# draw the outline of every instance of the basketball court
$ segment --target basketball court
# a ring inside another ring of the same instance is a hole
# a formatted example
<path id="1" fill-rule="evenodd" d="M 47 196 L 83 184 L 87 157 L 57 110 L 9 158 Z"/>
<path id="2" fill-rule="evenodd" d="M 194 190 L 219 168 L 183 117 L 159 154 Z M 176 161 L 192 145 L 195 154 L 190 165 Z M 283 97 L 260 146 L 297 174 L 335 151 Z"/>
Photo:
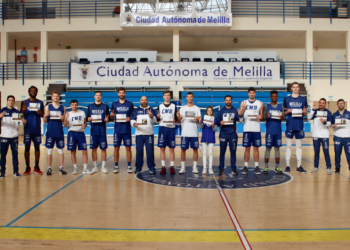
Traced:
<path id="1" fill-rule="evenodd" d="M 170 175 L 168 171 L 164 177 L 159 174 L 159 150 L 156 146 L 157 174 L 152 176 L 145 165 L 142 172 L 136 175 L 127 173 L 126 168 L 125 149 L 121 147 L 120 173 L 114 174 L 113 146 L 109 145 L 106 165 L 110 171 L 108 175 L 99 173 L 92 175 L 72 175 L 73 168 L 70 163 L 70 153 L 65 151 L 67 176 L 63 176 L 58 173 L 58 153 L 54 150 L 53 176 L 39 176 L 33 174 L 16 179 L 12 177 L 11 154 L 7 155 L 8 165 L 8 173 L 5 179 L 0 180 L 1 221 L 0 249 L 193 249 L 349 249 L 350 232 L 348 210 L 349 205 L 348 192 L 350 185 L 349 171 L 343 154 L 341 174 L 327 175 L 323 154 L 321 154 L 320 171 L 316 174 L 309 173 L 313 168 L 313 155 L 312 138 L 304 138 L 303 144 L 302 166 L 308 171 L 307 175 L 296 172 L 296 158 L 292 155 L 291 162 L 292 174 L 279 176 L 274 175 L 274 162 L 270 160 L 270 174 L 257 176 L 251 167 L 248 176 L 233 177 L 230 173 L 228 150 L 226 157 L 225 177 L 196 175 L 191 173 L 192 153 L 189 149 L 186 161 L 187 171 L 185 175 Z M 243 151 L 240 138 L 237 153 L 237 164 L 239 173 L 243 165 Z M 46 172 L 46 149 L 42 146 L 40 165 L 43 172 Z M 20 172 L 24 171 L 23 145 L 19 148 Z M 216 146 L 214 152 L 214 167 L 219 162 L 219 147 Z M 260 169 L 264 166 L 263 157 L 265 147 L 260 148 Z M 180 147 L 176 147 L 176 163 L 178 173 Z M 281 168 L 285 167 L 284 146 L 281 153 Z M 332 162 L 334 164 L 334 151 L 332 143 L 330 147 Z M 78 152 L 78 167 L 82 170 L 81 156 Z M 202 161 L 201 154 L 198 161 L 200 173 Z M 93 165 L 89 155 L 89 169 Z M 133 165 L 135 157 L 135 148 L 133 147 Z M 181 143 L 178 137 L 177 144 Z"/>

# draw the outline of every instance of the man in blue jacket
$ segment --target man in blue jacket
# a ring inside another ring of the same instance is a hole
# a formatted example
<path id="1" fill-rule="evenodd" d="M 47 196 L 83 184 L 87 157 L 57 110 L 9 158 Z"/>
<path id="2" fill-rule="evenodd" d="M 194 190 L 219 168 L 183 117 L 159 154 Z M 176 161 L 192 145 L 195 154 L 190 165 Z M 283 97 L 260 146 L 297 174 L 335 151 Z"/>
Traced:
<path id="1" fill-rule="evenodd" d="M 135 174 L 141 171 L 143 166 L 144 150 L 144 145 L 146 148 L 147 165 L 151 174 L 155 174 L 155 166 L 156 166 L 154 158 L 154 132 L 153 125 L 157 120 L 157 114 L 148 104 L 148 100 L 146 96 L 142 96 L 140 102 L 141 105 L 137 108 L 135 108 L 132 114 L 131 119 L 131 125 L 136 128 L 136 153 Z"/>
<path id="2" fill-rule="evenodd" d="M 238 139 L 236 127 L 236 122 L 239 121 L 239 117 L 237 109 L 232 106 L 232 96 L 226 94 L 225 99 L 225 106 L 218 113 L 216 117 L 217 124 L 220 128 L 220 133 L 219 137 L 220 143 L 220 156 L 219 175 L 223 175 L 225 164 L 224 166 L 225 160 L 225 154 L 227 147 L 227 143 L 229 143 L 230 152 L 231 156 L 231 166 L 232 174 L 236 176 L 239 174 L 236 170 L 236 159 L 237 141 Z"/>

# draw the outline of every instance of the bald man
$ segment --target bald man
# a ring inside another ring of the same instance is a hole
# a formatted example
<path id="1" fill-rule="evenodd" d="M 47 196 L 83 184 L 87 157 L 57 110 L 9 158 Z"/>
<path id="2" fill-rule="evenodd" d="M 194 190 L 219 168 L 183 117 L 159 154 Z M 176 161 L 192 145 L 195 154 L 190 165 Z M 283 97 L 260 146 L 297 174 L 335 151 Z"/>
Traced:
<path id="1" fill-rule="evenodd" d="M 144 150 L 144 145 L 146 148 L 147 165 L 151 174 L 155 174 L 154 148 L 154 132 L 153 125 L 157 120 L 157 115 L 155 111 L 148 105 L 148 100 L 146 96 L 142 96 L 140 102 L 140 106 L 134 109 L 131 118 L 131 125 L 136 128 L 136 153 L 135 174 L 141 171 L 143 166 Z"/>

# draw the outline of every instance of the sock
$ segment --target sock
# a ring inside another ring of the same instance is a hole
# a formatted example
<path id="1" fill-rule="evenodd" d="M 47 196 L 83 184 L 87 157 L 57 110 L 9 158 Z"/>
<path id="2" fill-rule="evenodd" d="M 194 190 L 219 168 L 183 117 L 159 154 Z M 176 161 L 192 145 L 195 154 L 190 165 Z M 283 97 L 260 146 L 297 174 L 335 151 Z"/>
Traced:
<path id="1" fill-rule="evenodd" d="M 49 166 L 48 169 L 51 169 L 51 166 Z"/>
<path id="2" fill-rule="evenodd" d="M 185 161 L 181 161 L 181 167 L 184 168 L 185 168 Z"/>
<path id="3" fill-rule="evenodd" d="M 105 163 L 107 162 L 103 161 L 102 162 L 102 168 L 105 168 Z"/>
<path id="4" fill-rule="evenodd" d="M 276 167 L 279 167 L 279 162 L 276 162 Z"/>
<path id="5" fill-rule="evenodd" d="M 247 167 L 248 167 L 248 162 L 244 162 L 244 166 Z"/>
<path id="6" fill-rule="evenodd" d="M 37 168 L 39 163 L 39 161 L 35 161 L 35 168 Z M 29 167 L 29 162 L 28 165 Z"/>
<path id="7" fill-rule="evenodd" d="M 193 161 L 193 166 L 195 169 L 197 165 L 197 161 Z"/>
<path id="8" fill-rule="evenodd" d="M 163 161 L 164 160 L 161 161 L 162 167 L 165 167 L 165 160 Z"/>
<path id="9" fill-rule="evenodd" d="M 266 161 L 265 162 L 265 167 L 268 167 L 268 163 L 270 162 Z"/>
<path id="10" fill-rule="evenodd" d="M 128 167 L 132 166 L 131 165 L 131 162 L 128 162 Z"/>
<path id="11" fill-rule="evenodd" d="M 83 164 L 84 169 L 87 169 L 87 164 Z"/>
<path id="12" fill-rule="evenodd" d="M 29 162 L 26 162 L 26 167 L 29 167 Z"/>
<path id="13" fill-rule="evenodd" d="M 170 161 L 170 166 L 174 166 L 174 161 Z"/>
<path id="14" fill-rule="evenodd" d="M 290 165 L 291 149 L 292 139 L 287 138 L 287 144 L 285 154 L 286 162 L 286 166 L 289 167 Z"/>
<path id="15" fill-rule="evenodd" d="M 77 168 L 77 164 L 73 164 L 73 167 L 76 168 Z"/>
<path id="16" fill-rule="evenodd" d="M 115 167 L 118 167 L 118 162 L 115 162 Z"/>
<path id="17" fill-rule="evenodd" d="M 60 169 L 64 168 L 62 167 L 64 166 L 60 166 Z"/>
<path id="18" fill-rule="evenodd" d="M 255 162 L 255 167 L 258 167 L 259 163 L 260 162 Z"/>
<path id="19" fill-rule="evenodd" d="M 296 140 L 296 150 L 297 164 L 298 169 L 301 165 L 302 157 L 302 141 L 303 140 L 300 139 Z"/>
<path id="20" fill-rule="evenodd" d="M 94 163 L 94 168 L 97 168 L 97 161 L 92 162 Z"/>

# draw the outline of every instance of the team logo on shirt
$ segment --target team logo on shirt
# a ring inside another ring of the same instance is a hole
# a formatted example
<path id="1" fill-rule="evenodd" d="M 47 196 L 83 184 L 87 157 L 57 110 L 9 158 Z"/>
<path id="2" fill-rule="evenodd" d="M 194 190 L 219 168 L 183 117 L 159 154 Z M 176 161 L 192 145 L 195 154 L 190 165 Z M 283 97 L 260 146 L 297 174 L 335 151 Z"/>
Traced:
<path id="1" fill-rule="evenodd" d="M 136 175 L 136 178 L 142 181 L 154 184 L 166 186 L 186 188 L 205 189 L 217 189 L 218 187 L 215 180 L 213 176 L 209 175 L 204 177 L 200 174 L 192 174 L 192 166 L 186 166 L 186 172 L 182 175 L 160 175 L 158 169 L 156 174 L 150 174 L 148 170 L 141 172 Z M 228 167 L 225 172 L 225 176 L 217 177 L 216 178 L 219 184 L 220 188 L 225 189 L 238 189 L 253 188 L 273 186 L 283 184 L 290 182 L 294 178 L 290 175 L 284 174 L 280 175 L 276 175 L 275 171 L 270 169 L 267 175 L 254 176 L 254 178 L 246 178 L 241 176 L 241 174 L 238 176 L 232 176 L 231 171 Z M 238 167 L 237 171 L 241 172 L 243 167 Z M 202 172 L 202 166 L 198 166 L 199 171 Z M 253 172 L 253 167 L 249 169 Z M 180 167 L 176 167 L 178 171 Z"/>
<path id="2" fill-rule="evenodd" d="M 298 102 L 289 102 L 289 105 L 293 108 L 300 108 L 303 104 L 304 103 Z"/>

